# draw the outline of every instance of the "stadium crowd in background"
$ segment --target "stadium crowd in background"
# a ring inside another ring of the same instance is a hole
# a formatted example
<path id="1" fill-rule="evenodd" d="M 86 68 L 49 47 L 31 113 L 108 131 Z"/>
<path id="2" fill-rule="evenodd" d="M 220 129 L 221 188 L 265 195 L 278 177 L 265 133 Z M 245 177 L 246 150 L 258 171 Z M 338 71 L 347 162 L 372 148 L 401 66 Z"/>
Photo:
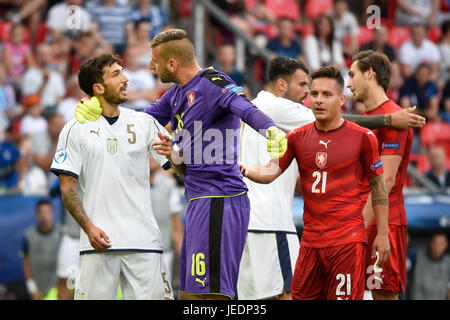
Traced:
<path id="1" fill-rule="evenodd" d="M 182 24 L 193 15 L 192 0 L 0 0 L 0 194 L 16 193 L 48 195 L 51 188 L 58 182 L 55 176 L 47 174 L 60 130 L 73 117 L 76 104 L 84 95 L 78 87 L 76 75 L 81 64 L 89 58 L 104 53 L 119 54 L 124 62 L 124 71 L 129 79 L 128 88 L 130 101 L 123 106 L 140 110 L 161 96 L 168 89 L 148 69 L 151 53 L 148 43 L 159 31 Z M 346 80 L 353 55 L 364 48 L 384 52 L 392 61 L 392 74 L 387 96 L 403 107 L 417 105 L 417 112 L 427 117 L 427 125 L 421 129 L 415 129 L 410 161 L 421 174 L 429 176 L 445 192 L 449 182 L 443 179 L 443 172 L 450 169 L 450 5 L 448 0 L 418 1 L 294 0 L 223 0 L 214 2 L 249 36 L 257 36 L 260 43 L 275 54 L 299 58 L 311 71 L 329 64 L 339 66 Z M 210 19 L 206 39 L 209 60 L 205 63 L 230 74 L 231 78 L 244 87 L 250 98 L 256 96 L 257 91 L 252 92 L 250 74 L 238 71 L 235 65 L 234 51 L 235 37 L 225 27 Z M 378 5 L 381 13 L 381 29 L 369 29 L 370 14 L 365 9 L 372 4 Z M 342 110 L 358 114 L 364 111 L 364 106 L 353 100 L 351 92 L 346 89 L 347 98 Z M 265 74 L 267 65 L 255 63 L 250 66 L 251 72 Z M 408 177 L 406 188 L 421 186 L 416 179 Z M 174 252 L 179 251 L 175 242 Z M 304 104 L 309 107 L 308 97 Z M 248 56 L 254 55 L 249 49 Z"/>

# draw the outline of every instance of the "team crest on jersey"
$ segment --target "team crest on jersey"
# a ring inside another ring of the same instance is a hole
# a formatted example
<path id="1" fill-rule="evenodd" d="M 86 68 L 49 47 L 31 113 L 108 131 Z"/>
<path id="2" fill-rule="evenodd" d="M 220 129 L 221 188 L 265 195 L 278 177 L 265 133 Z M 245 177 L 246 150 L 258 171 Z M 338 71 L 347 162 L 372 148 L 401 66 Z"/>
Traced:
<path id="1" fill-rule="evenodd" d="M 195 93 L 192 91 L 188 91 L 190 92 L 187 92 L 188 105 L 191 106 L 194 104 L 195 100 Z"/>
<path id="2" fill-rule="evenodd" d="M 55 153 L 54 158 L 54 162 L 58 163 L 59 164 L 64 163 L 67 158 L 67 151 L 63 148 L 59 148 Z"/>
<path id="3" fill-rule="evenodd" d="M 326 165 L 327 161 L 327 153 L 323 152 L 317 152 L 316 155 L 315 160 L 316 164 L 319 168 L 323 168 Z"/>
<path id="4" fill-rule="evenodd" d="M 112 139 L 108 138 L 107 141 L 107 152 L 111 154 L 112 155 L 116 154 L 118 150 L 118 139 L 116 138 Z"/>

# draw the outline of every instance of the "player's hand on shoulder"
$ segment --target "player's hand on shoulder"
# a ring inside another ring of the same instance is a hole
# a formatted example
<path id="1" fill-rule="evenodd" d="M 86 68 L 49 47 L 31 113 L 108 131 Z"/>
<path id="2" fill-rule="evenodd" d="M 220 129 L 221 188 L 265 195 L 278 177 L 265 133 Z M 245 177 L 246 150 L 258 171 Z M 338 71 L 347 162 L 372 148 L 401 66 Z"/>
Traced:
<path id="1" fill-rule="evenodd" d="M 90 121 L 95 121 L 99 118 L 103 111 L 99 101 L 95 96 L 90 98 L 88 97 L 83 98 L 77 106 L 75 112 L 75 116 L 78 122 L 83 123 L 87 120 Z"/>
<path id="2" fill-rule="evenodd" d="M 274 126 L 268 128 L 266 133 L 267 141 L 267 151 L 269 152 L 272 159 L 277 159 L 283 157 L 287 149 L 287 138 L 285 132 L 280 129 Z"/>
<path id="3" fill-rule="evenodd" d="M 426 121 L 425 118 L 417 114 L 416 113 L 416 106 L 408 108 L 402 109 L 396 112 L 391 115 L 392 119 L 392 123 L 391 125 L 397 129 L 402 130 L 412 128 L 420 128 L 424 126 Z"/>
<path id="4" fill-rule="evenodd" d="M 84 229 L 87 234 L 90 242 L 96 251 L 101 252 L 111 247 L 110 241 L 109 238 L 103 230 L 97 227 L 92 223 L 88 223 L 90 224 Z"/>

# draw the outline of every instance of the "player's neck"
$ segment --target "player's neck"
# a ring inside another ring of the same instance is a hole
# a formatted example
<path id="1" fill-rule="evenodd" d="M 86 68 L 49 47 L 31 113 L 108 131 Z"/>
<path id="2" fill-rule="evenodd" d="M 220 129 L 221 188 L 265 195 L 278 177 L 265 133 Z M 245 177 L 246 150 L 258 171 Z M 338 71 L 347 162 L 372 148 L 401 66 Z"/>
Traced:
<path id="1" fill-rule="evenodd" d="M 106 117 L 118 117 L 119 115 L 119 111 L 118 104 L 112 104 L 105 100 L 104 97 L 98 97 L 100 104 L 102 107 L 102 111 L 103 109 L 102 115 Z"/>
<path id="2" fill-rule="evenodd" d="M 202 69 L 201 68 L 198 64 L 194 64 L 193 66 L 187 67 L 182 67 L 179 72 L 177 77 L 178 79 L 177 84 L 181 87 L 182 87 L 192 80 Z"/>
<path id="3" fill-rule="evenodd" d="M 316 120 L 316 128 L 321 131 L 325 131 L 325 132 L 337 129 L 344 123 L 344 119 L 342 117 L 338 117 L 338 118 L 330 120 Z"/>
<path id="4" fill-rule="evenodd" d="M 370 111 L 376 108 L 389 99 L 386 94 L 386 93 L 383 88 L 382 88 L 378 86 L 376 88 L 370 89 L 370 91 L 367 98 L 363 103 L 366 109 L 366 110 Z"/>

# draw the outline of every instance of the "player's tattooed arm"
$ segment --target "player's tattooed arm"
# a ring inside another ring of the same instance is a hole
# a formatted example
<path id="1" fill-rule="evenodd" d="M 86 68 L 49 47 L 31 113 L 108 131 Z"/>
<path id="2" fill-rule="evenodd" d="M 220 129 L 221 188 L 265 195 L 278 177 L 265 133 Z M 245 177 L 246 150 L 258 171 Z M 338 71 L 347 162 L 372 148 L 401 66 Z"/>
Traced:
<path id="1" fill-rule="evenodd" d="M 76 189 L 77 180 L 75 177 L 64 174 L 59 174 L 61 194 L 63 203 L 67 209 L 87 235 L 92 246 L 95 250 L 101 252 L 110 247 L 111 245 L 108 237 L 104 231 L 94 225 L 90 220 L 84 211 L 83 206 Z"/>
<path id="2" fill-rule="evenodd" d="M 369 182 L 371 191 L 371 200 L 372 206 L 383 205 L 389 206 L 388 193 L 384 179 L 384 175 L 382 174 L 370 179 L 369 178 Z"/>
<path id="3" fill-rule="evenodd" d="M 377 251 L 379 255 L 379 266 L 382 266 L 388 259 L 390 254 L 389 233 L 388 217 L 389 213 L 389 203 L 388 194 L 383 175 L 383 174 L 370 179 L 369 181 L 371 192 L 371 202 L 376 223 L 377 230 L 377 234 L 373 242 L 373 245 L 371 249 L 371 253 L 372 257 L 375 257 Z"/>
<path id="4" fill-rule="evenodd" d="M 62 200 L 65 206 L 79 225 L 81 228 L 85 229 L 86 225 L 88 224 L 89 220 L 83 209 L 82 203 L 79 197 L 77 190 L 77 179 L 72 176 L 64 174 L 59 174 L 61 193 Z"/>
<path id="5" fill-rule="evenodd" d="M 419 128 L 425 126 L 425 118 L 413 113 L 416 107 L 409 108 L 403 109 L 391 114 L 377 115 L 372 116 L 356 115 L 342 115 L 343 118 L 352 122 L 356 123 L 361 126 L 370 129 L 377 129 L 383 127 L 393 127 L 397 129 L 402 130 L 410 128 Z"/>

